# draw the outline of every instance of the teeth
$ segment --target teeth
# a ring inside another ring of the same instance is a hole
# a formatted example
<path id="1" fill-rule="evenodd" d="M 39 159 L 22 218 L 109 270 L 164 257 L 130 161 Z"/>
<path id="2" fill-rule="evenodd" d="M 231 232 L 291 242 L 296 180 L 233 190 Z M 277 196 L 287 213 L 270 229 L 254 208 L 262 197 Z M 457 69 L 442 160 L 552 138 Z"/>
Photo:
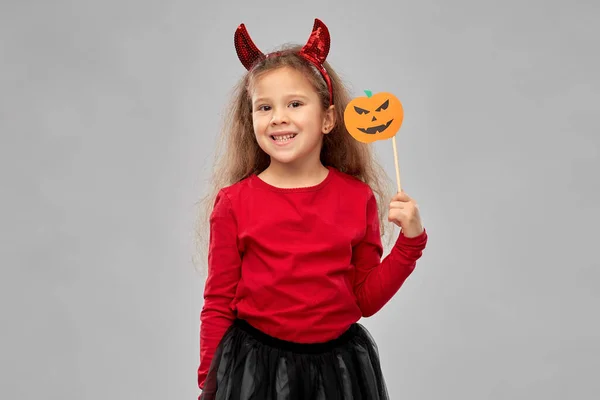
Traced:
<path id="1" fill-rule="evenodd" d="M 272 136 L 272 138 L 276 141 L 286 141 L 291 139 L 295 137 L 296 135 L 297 134 L 293 134 L 291 135 L 286 135 L 276 136 Z"/>

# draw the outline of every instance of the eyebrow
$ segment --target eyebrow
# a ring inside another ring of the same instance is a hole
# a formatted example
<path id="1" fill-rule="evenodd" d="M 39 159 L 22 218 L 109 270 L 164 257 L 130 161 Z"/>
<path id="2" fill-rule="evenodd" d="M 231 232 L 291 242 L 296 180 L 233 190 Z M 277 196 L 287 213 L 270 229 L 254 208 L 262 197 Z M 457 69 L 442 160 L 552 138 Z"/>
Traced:
<path id="1" fill-rule="evenodd" d="M 285 99 L 296 98 L 306 100 L 310 99 L 309 98 L 309 97 L 305 95 L 297 93 L 298 94 L 291 94 L 284 96 Z M 267 102 L 271 100 L 267 97 L 260 97 L 253 101 L 253 103 L 254 105 L 261 102 Z"/>

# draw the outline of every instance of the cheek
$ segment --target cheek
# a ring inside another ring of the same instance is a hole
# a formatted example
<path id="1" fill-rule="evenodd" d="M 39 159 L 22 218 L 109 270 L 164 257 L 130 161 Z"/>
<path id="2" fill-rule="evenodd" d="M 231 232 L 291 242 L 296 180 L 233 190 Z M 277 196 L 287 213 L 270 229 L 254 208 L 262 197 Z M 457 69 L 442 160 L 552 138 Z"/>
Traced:
<path id="1" fill-rule="evenodd" d="M 267 119 L 263 116 L 261 116 L 253 115 L 252 119 L 252 123 L 254 130 L 255 134 L 259 133 L 262 131 L 264 131 L 268 123 Z"/>
<path id="2" fill-rule="evenodd" d="M 325 115 L 317 110 L 318 111 L 313 111 L 304 113 L 298 116 L 296 122 L 303 127 L 320 132 L 321 132 L 323 126 L 325 121 Z"/>

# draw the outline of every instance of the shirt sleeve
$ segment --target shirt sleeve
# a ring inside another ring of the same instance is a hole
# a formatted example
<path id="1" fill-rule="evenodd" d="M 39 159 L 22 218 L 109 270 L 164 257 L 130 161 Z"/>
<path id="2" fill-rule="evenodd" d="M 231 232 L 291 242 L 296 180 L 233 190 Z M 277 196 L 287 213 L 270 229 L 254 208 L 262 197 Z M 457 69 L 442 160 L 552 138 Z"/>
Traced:
<path id="1" fill-rule="evenodd" d="M 377 312 L 393 297 L 413 271 L 417 261 L 421 256 L 427 242 L 427 232 L 423 231 L 418 237 L 409 238 L 400 233 L 389 255 L 382 260 L 383 250 L 381 240 L 376 198 L 371 191 L 367 203 L 367 225 L 365 235 L 361 241 L 353 247 L 353 263 L 355 267 L 354 284 L 354 291 L 360 308 L 364 317 L 372 316 Z"/>
<path id="2" fill-rule="evenodd" d="M 235 315 L 230 305 L 234 298 L 241 273 L 241 256 L 238 248 L 237 237 L 237 224 L 230 200 L 222 190 L 217 195 L 210 218 L 210 235 L 208 257 L 208 273 L 204 291 L 204 302 L 200 317 L 201 324 L 200 331 L 200 364 L 198 370 L 198 385 L 200 389 L 204 389 L 204 384 L 213 356 L 218 345 L 228 328 L 232 325 Z"/>

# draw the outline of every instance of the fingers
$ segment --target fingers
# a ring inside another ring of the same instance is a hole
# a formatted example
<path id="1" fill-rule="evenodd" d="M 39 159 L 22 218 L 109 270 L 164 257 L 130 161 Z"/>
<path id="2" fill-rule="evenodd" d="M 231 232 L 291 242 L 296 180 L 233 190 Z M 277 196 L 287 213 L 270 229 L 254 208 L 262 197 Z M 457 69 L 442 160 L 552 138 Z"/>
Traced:
<path id="1" fill-rule="evenodd" d="M 409 224 L 416 220 L 420 220 L 420 214 L 418 210 L 414 208 L 408 207 L 402 208 L 391 208 L 388 213 L 388 221 L 393 221 L 400 225 L 404 225 Z"/>
<path id="2" fill-rule="evenodd" d="M 409 196 L 406 193 L 402 192 L 398 192 L 393 196 L 391 201 L 390 204 L 390 209 L 397 208 L 403 208 L 408 205 L 411 204 L 416 205 L 416 202 Z"/>
<path id="3" fill-rule="evenodd" d="M 392 222 L 407 232 L 418 232 L 422 227 L 420 216 L 419 207 L 415 200 L 402 191 L 394 195 L 389 205 L 388 221 Z"/>
<path id="4" fill-rule="evenodd" d="M 392 201 L 401 201 L 405 202 L 413 200 L 411 198 L 411 197 L 402 191 L 397 193 L 392 197 Z"/>
<path id="5" fill-rule="evenodd" d="M 396 223 L 400 226 L 404 223 L 406 223 L 410 220 L 412 219 L 412 214 L 409 210 L 396 208 L 397 209 L 391 209 L 388 214 L 388 221 L 390 222 L 394 221 Z"/>
<path id="6" fill-rule="evenodd" d="M 397 208 L 402 209 L 406 206 L 406 202 L 400 201 L 392 201 L 390 204 L 390 209 L 394 209 Z"/>

